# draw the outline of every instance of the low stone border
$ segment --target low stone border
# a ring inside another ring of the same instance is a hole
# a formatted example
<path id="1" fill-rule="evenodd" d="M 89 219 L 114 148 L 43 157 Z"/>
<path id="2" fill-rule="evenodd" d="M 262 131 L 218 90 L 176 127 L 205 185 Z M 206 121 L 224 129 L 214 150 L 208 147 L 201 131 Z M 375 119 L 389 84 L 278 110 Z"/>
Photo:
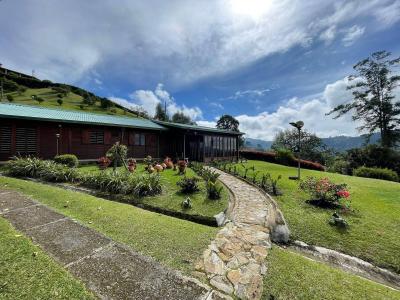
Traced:
<path id="1" fill-rule="evenodd" d="M 309 245 L 301 241 L 295 240 L 289 247 L 289 249 L 293 249 L 298 252 L 309 257 L 315 258 L 320 261 L 326 262 L 335 266 L 337 266 L 346 271 L 360 276 L 396 289 L 400 291 L 400 275 L 374 265 L 359 258 L 355 257 L 330 249 L 318 246 Z"/>

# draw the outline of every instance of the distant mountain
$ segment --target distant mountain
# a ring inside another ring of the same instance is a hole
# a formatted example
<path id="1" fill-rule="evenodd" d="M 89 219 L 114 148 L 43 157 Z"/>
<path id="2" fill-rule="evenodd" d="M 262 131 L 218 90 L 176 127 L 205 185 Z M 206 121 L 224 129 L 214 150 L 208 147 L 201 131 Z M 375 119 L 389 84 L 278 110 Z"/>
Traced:
<path id="1" fill-rule="evenodd" d="M 328 147 L 333 149 L 339 152 L 345 151 L 349 149 L 361 147 L 366 144 L 366 135 L 361 135 L 353 137 L 349 136 L 337 136 L 326 138 L 322 138 L 322 140 Z M 267 141 L 259 139 L 245 138 L 245 147 L 257 149 L 262 150 L 269 150 L 272 144 L 272 141 Z M 374 144 L 378 142 L 380 138 L 379 133 L 376 133 L 371 136 L 369 144 Z"/>

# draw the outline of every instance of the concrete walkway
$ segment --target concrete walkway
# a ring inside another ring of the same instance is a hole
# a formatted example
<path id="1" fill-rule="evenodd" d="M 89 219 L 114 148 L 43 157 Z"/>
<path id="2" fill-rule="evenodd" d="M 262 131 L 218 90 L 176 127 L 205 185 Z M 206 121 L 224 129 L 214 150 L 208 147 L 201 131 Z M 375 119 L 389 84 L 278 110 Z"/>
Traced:
<path id="1" fill-rule="evenodd" d="M 161 265 L 157 262 L 134 251 L 124 245 L 115 242 L 99 233 L 32 200 L 23 195 L 13 191 L 0 190 L 0 215 L 8 220 L 17 229 L 29 237 L 46 252 L 53 257 L 70 272 L 85 283 L 88 289 L 92 290 L 100 299 L 201 299 L 208 300 L 226 299 L 223 295 L 194 279 L 185 277 L 180 274 Z"/>
<path id="2" fill-rule="evenodd" d="M 219 180 L 228 187 L 233 195 L 233 202 L 228 217 L 229 221 L 220 231 L 204 253 L 201 261 L 197 264 L 196 269 L 206 274 L 212 286 L 227 294 L 232 294 L 241 299 L 260 299 L 263 291 L 263 276 L 267 272 L 265 261 L 271 245 L 271 235 L 280 225 L 287 228 L 281 214 L 273 200 L 257 188 L 233 176 L 213 168 L 210 168 L 214 171 L 220 173 Z"/>

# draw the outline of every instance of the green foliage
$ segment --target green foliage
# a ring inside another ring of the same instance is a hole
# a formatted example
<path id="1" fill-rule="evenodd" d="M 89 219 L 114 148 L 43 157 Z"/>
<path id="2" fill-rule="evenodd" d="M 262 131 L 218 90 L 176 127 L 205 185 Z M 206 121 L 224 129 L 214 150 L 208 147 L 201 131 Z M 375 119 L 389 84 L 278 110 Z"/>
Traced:
<path id="1" fill-rule="evenodd" d="M 283 148 L 281 149 L 277 149 L 276 151 L 276 155 L 275 159 L 276 159 L 278 163 L 285 165 L 291 165 L 291 162 L 295 160 L 295 158 L 293 154 L 290 150 Z"/>
<path id="2" fill-rule="evenodd" d="M 353 170 L 353 174 L 354 176 L 370 178 L 380 179 L 398 182 L 399 181 L 399 177 L 397 173 L 395 171 L 385 168 L 367 167 L 363 166 Z"/>
<path id="3" fill-rule="evenodd" d="M 162 106 L 161 103 L 158 103 L 156 106 L 156 111 L 154 117 L 154 119 L 161 121 L 169 121 L 169 117 L 167 113 Z"/>
<path id="4" fill-rule="evenodd" d="M 14 101 L 14 97 L 10 94 L 9 93 L 6 97 L 9 102 L 13 102 Z"/>
<path id="5" fill-rule="evenodd" d="M 190 198 L 191 197 L 189 197 L 185 198 L 182 202 L 181 205 L 183 209 L 188 209 L 192 208 L 192 202 Z"/>
<path id="6" fill-rule="evenodd" d="M 57 163 L 65 165 L 73 168 L 78 167 L 79 163 L 78 158 L 73 154 L 63 154 L 54 157 L 54 161 Z"/>
<path id="7" fill-rule="evenodd" d="M 348 89 L 352 91 L 353 97 L 353 101 L 348 103 L 344 103 L 334 108 L 329 114 L 336 114 L 334 118 L 337 118 L 349 112 L 353 113 L 352 119 L 355 121 L 361 121 L 362 125 L 358 128 L 360 131 L 367 130 L 370 136 L 375 132 L 379 130 L 381 137 L 381 145 L 385 147 L 393 147 L 400 138 L 399 124 L 400 108 L 400 101 L 396 101 L 393 95 L 393 91 L 397 86 L 400 81 L 400 75 L 392 75 L 392 68 L 400 64 L 400 57 L 393 59 L 388 58 L 392 53 L 385 51 L 380 51 L 371 54 L 369 57 L 359 62 L 353 67 L 357 73 L 348 77 L 349 81 Z"/>
<path id="8" fill-rule="evenodd" d="M 160 175 L 156 174 L 142 174 L 144 175 L 140 175 L 135 178 L 135 186 L 133 190 L 133 194 L 138 197 L 153 196 L 161 193 L 162 191 L 162 187 L 161 182 Z"/>
<path id="9" fill-rule="evenodd" d="M 220 117 L 220 118 L 217 122 L 216 127 L 219 129 L 228 130 L 236 132 L 239 132 L 239 121 L 232 116 L 230 115 L 224 115 Z"/>
<path id="10" fill-rule="evenodd" d="M 176 112 L 172 117 L 172 122 L 175 123 L 187 124 L 191 125 L 195 125 L 197 124 L 193 121 L 192 121 L 190 117 L 186 115 L 182 112 Z"/>
<path id="11" fill-rule="evenodd" d="M 332 155 L 331 151 L 327 149 L 327 146 L 323 143 L 321 138 L 317 137 L 315 134 L 307 132 L 305 129 L 300 132 L 300 148 L 299 157 L 302 159 L 308 160 L 325 164 L 327 159 Z M 277 152 L 278 152 L 282 149 L 285 149 L 289 151 L 294 151 L 299 145 L 299 132 L 296 128 L 278 132 L 275 136 L 271 148 Z"/>
<path id="12" fill-rule="evenodd" d="M 40 105 L 43 101 L 44 103 L 44 99 L 40 97 L 36 97 L 35 99 Z"/>
<path id="13" fill-rule="evenodd" d="M 400 172 L 400 152 L 394 150 L 386 147 L 382 147 L 377 145 L 370 145 L 363 148 L 359 148 L 348 150 L 344 158 L 348 161 L 350 171 L 361 166 L 372 167 L 387 168 L 393 170 L 399 174 Z"/>
<path id="14" fill-rule="evenodd" d="M 207 194 L 208 198 L 213 200 L 220 199 L 222 190 L 223 190 L 223 187 L 219 184 L 216 182 L 208 181 L 206 182 L 206 186 Z"/>
<path id="15" fill-rule="evenodd" d="M 61 107 L 63 103 L 63 101 L 60 97 L 59 99 L 58 97 L 57 102 Z"/>
<path id="16" fill-rule="evenodd" d="M 342 174 L 348 175 L 347 174 L 351 173 L 351 172 L 348 161 L 340 157 L 338 157 L 329 165 L 328 170 L 330 172 Z"/>
<path id="17" fill-rule="evenodd" d="M 19 87 L 19 85 L 13 81 L 6 78 L 2 78 L 3 88 L 5 92 L 11 92 L 18 91 Z"/>
<path id="18" fill-rule="evenodd" d="M 11 176 L 20 177 L 25 177 L 38 178 L 46 181 L 55 182 L 74 182 L 79 180 L 80 176 L 78 172 L 74 169 L 72 169 L 61 164 L 56 163 L 52 161 L 46 161 L 33 157 L 16 157 L 7 163 L 6 168 L 6 173 Z"/>
<path id="19" fill-rule="evenodd" d="M 177 187 L 178 185 L 181 189 L 180 191 L 185 194 L 190 194 L 196 192 L 200 190 L 198 185 L 199 179 L 198 177 L 186 177 L 186 176 L 177 182 Z"/>
<path id="20" fill-rule="evenodd" d="M 101 98 L 100 100 L 100 104 L 101 108 L 106 109 L 108 109 L 114 106 L 114 103 L 108 99 L 106 98 Z"/>
<path id="21" fill-rule="evenodd" d="M 206 182 L 210 182 L 215 183 L 220 175 L 216 172 L 208 169 L 204 169 L 201 175 Z"/>
<path id="22" fill-rule="evenodd" d="M 338 184 L 331 182 L 329 178 L 317 178 L 309 176 L 305 180 L 301 181 L 299 186 L 301 190 L 305 191 L 307 193 L 311 196 L 311 201 L 319 206 L 324 207 L 330 207 L 341 206 L 342 203 L 339 201 L 342 199 L 346 199 L 351 195 L 348 191 L 346 183 Z"/>
<path id="23" fill-rule="evenodd" d="M 44 161 L 39 159 L 35 157 L 13 157 L 12 160 L 8 161 L 6 165 L 6 173 L 11 176 L 20 177 L 30 177 L 34 178 L 37 177 L 37 173 L 40 168 L 44 166 Z"/>
<path id="24" fill-rule="evenodd" d="M 121 166 L 125 161 L 127 157 L 127 153 L 128 151 L 127 146 L 124 145 L 117 142 L 107 151 L 106 156 L 108 158 L 111 160 L 111 164 L 112 164 L 114 168 L 118 166 Z"/>
<path id="25" fill-rule="evenodd" d="M 148 155 L 148 157 L 147 155 L 145 159 L 144 157 L 144 163 L 147 165 L 151 165 L 153 161 L 153 160 L 152 156 Z"/>

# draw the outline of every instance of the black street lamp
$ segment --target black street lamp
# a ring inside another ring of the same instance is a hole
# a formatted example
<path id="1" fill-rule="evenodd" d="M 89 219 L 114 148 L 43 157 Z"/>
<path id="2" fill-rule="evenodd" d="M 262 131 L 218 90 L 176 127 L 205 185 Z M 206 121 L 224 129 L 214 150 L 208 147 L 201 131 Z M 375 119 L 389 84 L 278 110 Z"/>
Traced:
<path id="1" fill-rule="evenodd" d="M 300 180 L 300 166 L 301 168 L 300 159 L 300 154 L 301 136 L 301 130 L 304 125 L 304 122 L 302 121 L 296 121 L 298 122 L 294 122 L 288 123 L 297 129 L 298 131 L 298 143 L 294 150 L 294 152 L 296 152 L 298 153 L 297 157 L 298 161 L 298 176 L 296 177 L 289 177 L 289 179 L 298 180 Z"/>
<path id="2" fill-rule="evenodd" d="M 56 151 L 58 157 L 59 154 L 59 145 L 60 133 L 56 133 Z"/>

